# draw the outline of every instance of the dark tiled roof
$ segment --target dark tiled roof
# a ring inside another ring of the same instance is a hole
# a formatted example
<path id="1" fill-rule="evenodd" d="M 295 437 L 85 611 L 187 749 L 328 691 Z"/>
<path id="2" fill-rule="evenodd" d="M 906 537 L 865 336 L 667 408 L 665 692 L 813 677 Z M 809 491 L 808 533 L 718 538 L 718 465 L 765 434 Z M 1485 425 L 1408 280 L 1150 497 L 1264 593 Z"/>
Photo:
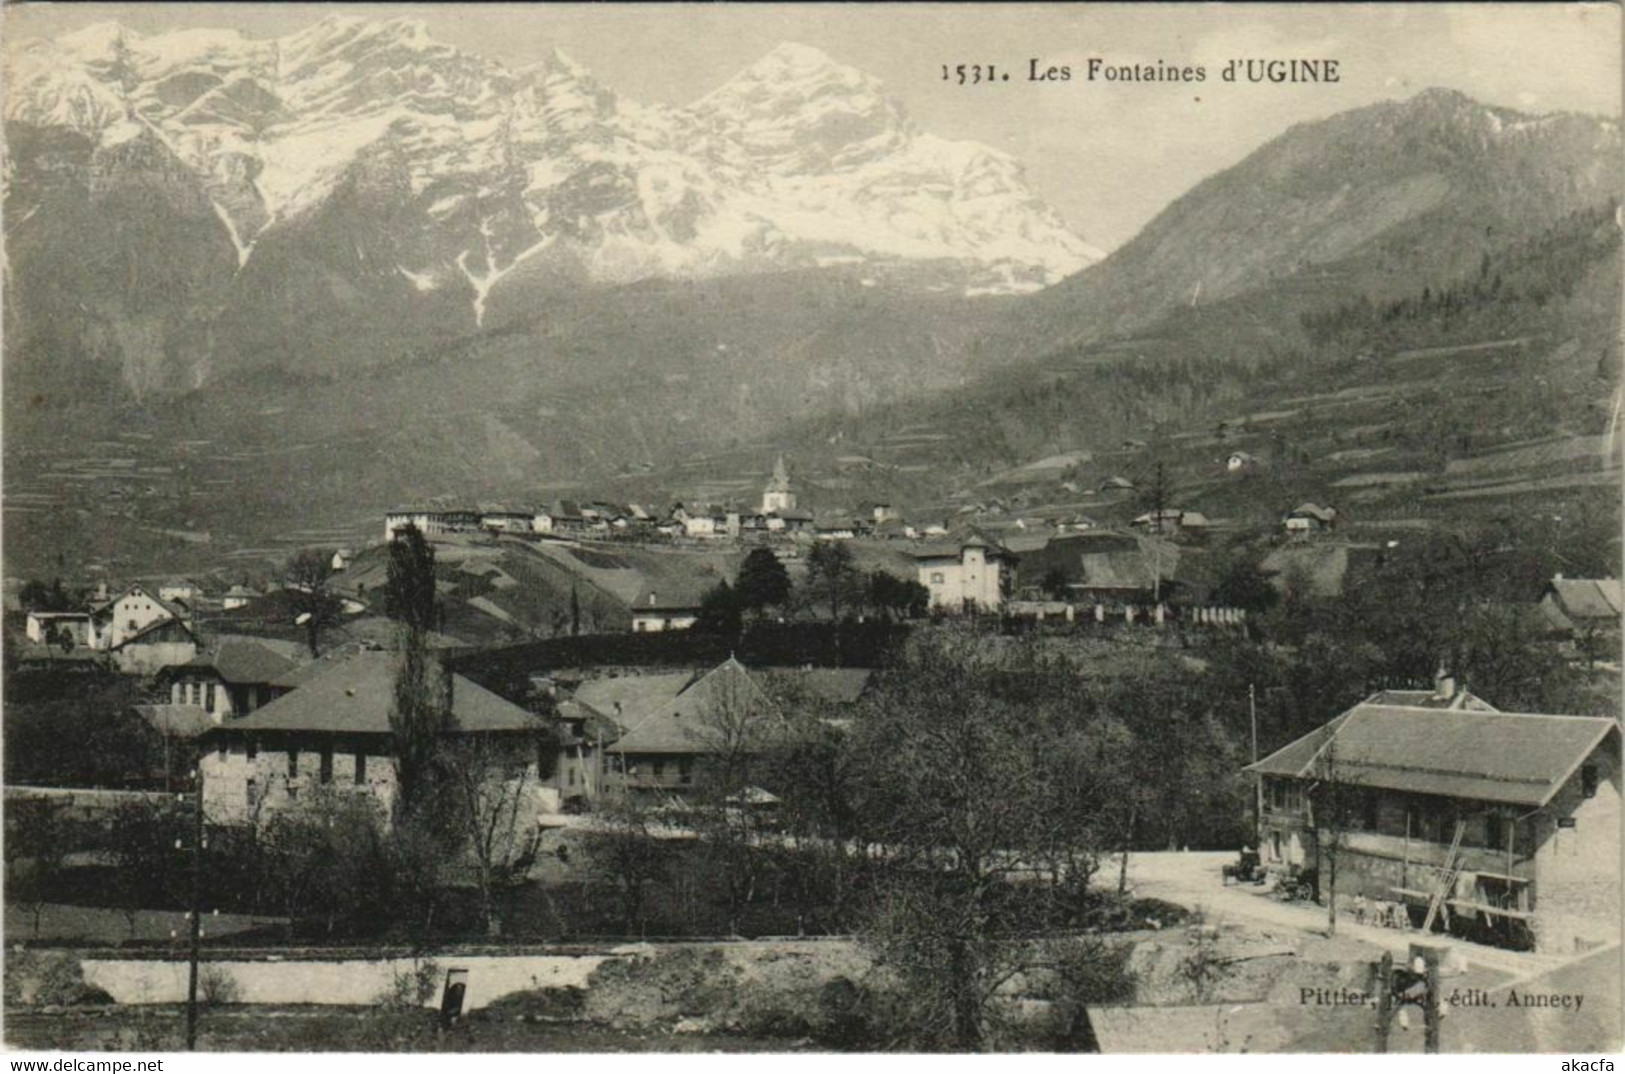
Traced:
<path id="1" fill-rule="evenodd" d="M 184 667 L 213 669 L 226 683 L 274 683 L 297 667 L 297 663 L 255 640 L 247 638 L 221 639 L 215 652 L 208 654 L 200 654 Z"/>
<path id="2" fill-rule="evenodd" d="M 229 724 L 229 731 L 304 731 L 333 733 L 390 734 L 389 712 L 392 706 L 400 653 L 367 651 L 355 653 L 320 667 L 320 673 L 284 696 Z M 452 711 L 456 731 L 526 731 L 538 726 L 530 713 L 460 675 L 452 675 Z"/>
<path id="3" fill-rule="evenodd" d="M 721 734 L 711 726 L 710 718 L 720 707 L 737 704 L 753 711 L 774 711 L 771 701 L 737 661 L 731 659 L 687 686 L 673 697 L 660 697 L 649 707 L 635 709 L 626 705 L 617 721 L 628 729 L 607 751 L 622 754 L 699 754 L 716 752 Z M 667 679 L 671 676 L 651 676 L 658 679 Z"/>
<path id="4" fill-rule="evenodd" d="M 1544 806 L 1592 751 L 1619 726 L 1614 720 L 1596 717 L 1504 713 L 1389 705 L 1363 702 L 1326 725 L 1286 746 L 1246 769 L 1260 774 L 1308 778 L 1327 775 L 1322 769 L 1329 764 L 1335 779 L 1353 785 L 1529 806 Z"/>

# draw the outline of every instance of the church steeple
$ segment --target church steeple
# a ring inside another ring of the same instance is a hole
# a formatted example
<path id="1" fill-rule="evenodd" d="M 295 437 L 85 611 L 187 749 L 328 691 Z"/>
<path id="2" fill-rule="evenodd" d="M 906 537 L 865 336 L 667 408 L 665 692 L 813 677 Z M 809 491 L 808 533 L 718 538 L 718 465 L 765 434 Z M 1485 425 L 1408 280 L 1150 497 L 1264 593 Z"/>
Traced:
<path id="1" fill-rule="evenodd" d="M 776 460 L 772 475 L 765 487 L 761 507 L 764 514 L 786 511 L 795 508 L 796 499 L 782 454 Z"/>

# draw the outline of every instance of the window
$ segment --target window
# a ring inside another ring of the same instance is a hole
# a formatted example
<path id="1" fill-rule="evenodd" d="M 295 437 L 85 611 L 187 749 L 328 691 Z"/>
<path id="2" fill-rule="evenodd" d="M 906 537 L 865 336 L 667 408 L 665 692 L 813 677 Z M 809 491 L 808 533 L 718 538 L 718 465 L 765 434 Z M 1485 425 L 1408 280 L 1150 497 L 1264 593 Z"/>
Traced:
<path id="1" fill-rule="evenodd" d="M 289 779 L 294 779 L 298 777 L 299 773 L 299 757 L 297 748 L 289 748 L 287 755 L 287 774 Z"/>
<path id="2" fill-rule="evenodd" d="M 211 683 L 204 686 L 204 705 L 205 711 L 211 714 L 215 712 L 216 700 L 216 689 L 215 684 Z"/>
<path id="3" fill-rule="evenodd" d="M 224 762 L 228 756 L 228 747 L 226 742 L 222 740 L 217 747 L 217 759 Z"/>
<path id="4" fill-rule="evenodd" d="M 248 805 L 251 809 L 258 804 L 258 784 L 255 778 L 250 777 L 246 780 L 245 787 L 245 798 Z"/>
<path id="5" fill-rule="evenodd" d="M 945 583 L 945 574 L 942 572 L 932 572 L 930 576 L 932 585 L 940 585 Z"/>
<path id="6" fill-rule="evenodd" d="M 576 771 L 573 767 L 568 770 L 567 785 L 573 788 L 576 784 Z"/>
<path id="7" fill-rule="evenodd" d="M 246 758 L 249 762 L 253 762 L 257 759 L 258 745 L 257 739 L 249 738 L 246 744 Z"/>
<path id="8" fill-rule="evenodd" d="M 1581 768 L 1581 783 L 1582 793 L 1585 798 L 1595 798 L 1599 784 L 1598 767 L 1594 764 L 1587 764 Z"/>
<path id="9" fill-rule="evenodd" d="M 324 784 L 332 783 L 333 774 L 333 749 L 330 743 L 323 746 L 320 753 L 319 770 L 319 781 Z"/>
<path id="10" fill-rule="evenodd" d="M 354 756 L 354 783 L 357 785 L 363 785 L 366 780 L 366 755 L 362 750 L 357 750 Z"/>

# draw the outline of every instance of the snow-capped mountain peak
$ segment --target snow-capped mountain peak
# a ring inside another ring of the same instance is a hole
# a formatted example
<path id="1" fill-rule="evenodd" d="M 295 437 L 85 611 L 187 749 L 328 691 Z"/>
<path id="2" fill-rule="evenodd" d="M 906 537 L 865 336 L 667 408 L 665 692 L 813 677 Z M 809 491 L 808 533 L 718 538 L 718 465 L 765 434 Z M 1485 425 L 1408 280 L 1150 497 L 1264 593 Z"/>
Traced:
<path id="1" fill-rule="evenodd" d="M 878 80 L 806 44 L 783 43 L 685 109 L 623 100 L 560 49 L 517 71 L 434 40 L 423 20 L 332 15 L 279 39 L 255 40 L 234 31 L 196 29 L 143 36 L 111 22 L 17 50 L 5 112 L 7 121 L 72 129 L 98 140 L 126 139 L 145 130 L 197 177 L 246 269 L 262 241 L 329 210 L 340 190 L 364 191 L 373 214 L 397 232 L 398 272 L 418 292 L 467 287 L 469 312 L 482 321 L 494 288 L 527 275 L 559 273 L 614 283 L 652 276 L 699 276 L 858 261 L 929 271 L 968 290 L 1031 290 L 1087 266 L 1096 254 L 1029 190 L 1018 163 L 987 147 L 937 138 L 919 131 Z"/>

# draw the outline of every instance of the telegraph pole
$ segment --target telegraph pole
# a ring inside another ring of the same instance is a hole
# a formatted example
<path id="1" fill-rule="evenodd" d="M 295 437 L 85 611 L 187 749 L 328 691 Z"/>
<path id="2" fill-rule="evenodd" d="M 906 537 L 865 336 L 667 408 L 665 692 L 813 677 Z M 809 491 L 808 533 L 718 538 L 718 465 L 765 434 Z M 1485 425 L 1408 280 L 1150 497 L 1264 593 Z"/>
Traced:
<path id="1" fill-rule="evenodd" d="M 1255 766 L 1259 759 L 1255 684 L 1248 683 L 1251 736 L 1251 761 Z M 1263 778 L 1255 774 L 1255 848 L 1262 852 Z"/>
<path id="2" fill-rule="evenodd" d="M 186 1044 L 187 1051 L 196 1051 L 198 1013 L 198 992 L 201 949 L 201 902 L 202 854 L 205 844 L 203 781 L 202 769 L 200 764 L 194 773 L 195 787 L 193 843 L 189 922 L 190 926 Z"/>

